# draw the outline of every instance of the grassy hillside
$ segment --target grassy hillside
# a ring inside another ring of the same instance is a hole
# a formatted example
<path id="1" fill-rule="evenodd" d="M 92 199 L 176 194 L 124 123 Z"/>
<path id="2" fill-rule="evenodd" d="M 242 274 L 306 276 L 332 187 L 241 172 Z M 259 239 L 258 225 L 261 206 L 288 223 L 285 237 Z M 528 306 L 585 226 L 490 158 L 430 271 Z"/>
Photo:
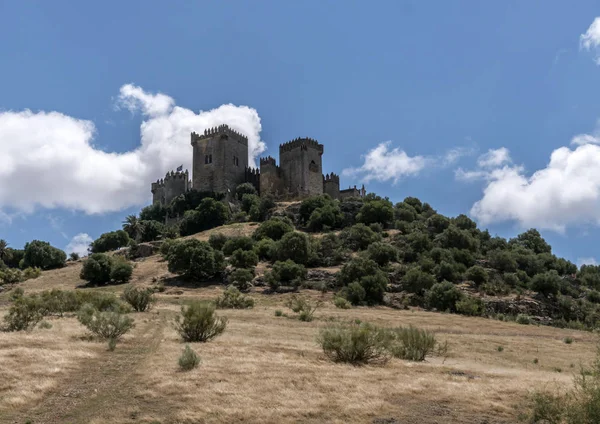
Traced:
<path id="1" fill-rule="evenodd" d="M 40 277 L 18 284 L 27 294 L 55 289 L 122 293 L 127 286 L 148 287 L 164 284 L 164 291 L 156 293 L 157 302 L 149 312 L 128 314 L 135 319 L 135 328 L 122 339 L 115 351 L 107 350 L 106 343 L 94 340 L 72 314 L 45 317 L 51 328 L 36 327 L 29 332 L 0 333 L 0 421 L 44 423 L 133 423 L 259 422 L 264 423 L 306 422 L 417 423 L 515 423 L 530 391 L 538 387 L 570 385 L 572 372 L 581 364 L 588 364 L 594 357 L 596 338 L 591 332 L 538 326 L 426 311 L 418 307 L 402 310 L 381 306 L 338 309 L 333 304 L 334 291 L 300 290 L 301 296 L 322 302 L 312 322 L 301 322 L 285 305 L 292 293 L 269 293 L 268 287 L 256 287 L 247 294 L 256 301 L 253 309 L 216 311 L 230 320 L 224 334 L 210 342 L 190 344 L 203 360 L 198 368 L 188 372 L 178 370 L 177 360 L 184 346 L 172 323 L 181 306 L 195 299 L 213 300 L 225 290 L 220 281 L 190 282 L 168 271 L 167 262 L 158 255 L 136 260 L 131 284 L 96 288 L 77 288 L 84 283 L 79 277 L 82 261 L 74 262 L 63 268 L 44 272 Z M 385 365 L 356 366 L 329 362 L 315 340 L 320 328 L 330 324 L 358 320 L 384 327 L 414 325 L 434 332 L 439 342 L 448 342 L 448 353 L 428 357 L 423 363 L 392 359 Z M 225 233 L 231 236 L 250 235 L 257 224 L 245 223 L 225 226 L 191 236 L 206 241 L 212 233 Z M 11 304 L 9 290 L 0 295 L 0 315 L 4 315 Z M 259 276 L 271 265 L 262 261 L 256 269 Z M 324 271 L 337 272 L 341 266 L 320 267 Z M 278 309 L 288 316 L 275 316 Z"/>

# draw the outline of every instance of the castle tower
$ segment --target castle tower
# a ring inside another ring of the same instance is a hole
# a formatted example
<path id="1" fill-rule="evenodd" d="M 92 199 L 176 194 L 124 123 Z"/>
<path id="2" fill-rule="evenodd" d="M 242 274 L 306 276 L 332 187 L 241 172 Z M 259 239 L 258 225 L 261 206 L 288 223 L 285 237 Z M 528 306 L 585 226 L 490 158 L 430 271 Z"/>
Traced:
<path id="1" fill-rule="evenodd" d="M 284 183 L 281 168 L 276 165 L 276 161 L 273 157 L 269 156 L 264 158 L 260 158 L 260 179 L 259 181 L 260 187 L 259 191 L 261 195 L 270 195 L 278 198 L 286 194 L 286 190 L 284 188 Z"/>
<path id="2" fill-rule="evenodd" d="M 192 186 L 195 191 L 210 191 L 227 193 L 235 191 L 236 186 L 244 182 L 248 165 L 248 138 L 225 125 L 221 125 L 217 127 L 205 130 L 203 134 L 191 133 L 191 143 L 193 147 L 193 165 Z"/>
<path id="3" fill-rule="evenodd" d="M 180 171 L 175 172 L 173 171 L 167 173 L 163 179 L 157 181 L 151 185 L 151 191 L 153 195 L 153 204 L 159 203 L 167 207 L 173 199 L 178 196 L 187 192 L 191 188 L 190 185 L 188 169 L 184 172 Z"/>
<path id="4" fill-rule="evenodd" d="M 328 194 L 331 198 L 335 199 L 339 198 L 339 176 L 333 173 L 323 176 L 323 193 Z"/>
<path id="5" fill-rule="evenodd" d="M 283 176 L 285 185 L 289 190 L 292 197 L 304 197 L 323 193 L 322 155 L 324 150 L 323 145 L 312 139 L 308 138 L 299 138 L 294 140 L 280 145 L 279 149 L 280 161 L 280 166 Z"/>

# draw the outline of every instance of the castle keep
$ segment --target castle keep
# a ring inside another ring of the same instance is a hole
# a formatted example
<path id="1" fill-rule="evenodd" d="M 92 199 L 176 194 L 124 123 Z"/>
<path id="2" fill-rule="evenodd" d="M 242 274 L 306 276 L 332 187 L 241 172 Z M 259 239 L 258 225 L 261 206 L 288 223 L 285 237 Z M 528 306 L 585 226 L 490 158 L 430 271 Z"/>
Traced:
<path id="1" fill-rule="evenodd" d="M 187 170 L 167 173 L 165 178 L 152 183 L 153 203 L 168 205 L 172 199 L 190 190 L 234 193 L 237 186 L 242 183 L 248 182 L 254 185 L 261 196 L 269 194 L 278 199 L 298 199 L 325 193 L 336 199 L 348 197 L 363 197 L 366 193 L 364 185 L 359 189 L 355 186 L 341 191 L 339 176 L 333 173 L 323 175 L 322 166 L 323 145 L 311 138 L 298 138 L 279 146 L 279 166 L 273 157 L 260 158 L 260 168 L 256 169 L 248 167 L 248 138 L 225 125 L 205 130 L 203 134 L 191 133 L 191 142 L 193 150 L 192 180 L 190 181 Z"/>

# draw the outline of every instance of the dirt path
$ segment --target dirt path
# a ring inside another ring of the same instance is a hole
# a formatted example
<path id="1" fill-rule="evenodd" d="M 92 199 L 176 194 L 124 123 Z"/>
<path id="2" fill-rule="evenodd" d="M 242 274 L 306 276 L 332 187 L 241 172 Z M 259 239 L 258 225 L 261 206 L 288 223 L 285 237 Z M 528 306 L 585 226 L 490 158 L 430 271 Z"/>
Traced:
<path id="1" fill-rule="evenodd" d="M 136 316 L 136 330 L 133 337 L 127 343 L 119 344 L 113 353 L 107 350 L 97 358 L 83 364 L 79 370 L 58 383 L 58 389 L 46 396 L 40 403 L 26 411 L 16 412 L 13 416 L 0 418 L 0 422 L 13 423 L 21 423 L 30 422 L 34 424 L 129 422 L 135 418 L 139 411 L 152 409 L 152 405 L 147 405 L 144 400 L 135 396 L 139 386 L 136 380 L 136 374 L 144 365 L 145 360 L 157 350 L 162 340 L 165 327 L 168 323 L 168 311 L 159 310 L 159 314 L 151 313 Z"/>

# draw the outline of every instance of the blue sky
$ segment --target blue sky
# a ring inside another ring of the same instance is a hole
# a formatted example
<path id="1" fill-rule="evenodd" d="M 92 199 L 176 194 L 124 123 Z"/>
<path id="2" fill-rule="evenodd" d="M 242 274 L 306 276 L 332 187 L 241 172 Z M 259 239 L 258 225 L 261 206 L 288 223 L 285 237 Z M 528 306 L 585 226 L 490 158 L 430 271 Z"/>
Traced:
<path id="1" fill-rule="evenodd" d="M 600 31 L 598 2 L 580 0 L 574 4 L 557 1 L 447 1 L 163 2 L 18 2 L 0 1 L 0 235 L 16 248 L 35 237 L 65 249 L 75 236 L 80 243 L 120 226 L 123 217 L 150 202 L 149 184 L 169 169 L 190 161 L 189 130 L 226 122 L 250 134 L 255 155 L 277 155 L 277 144 L 302 135 L 316 138 L 325 145 L 324 170 L 342 174 L 342 186 L 365 183 L 368 189 L 397 201 L 416 195 L 446 215 L 468 214 L 493 233 L 509 237 L 527 228 L 538 227 L 557 253 L 574 261 L 600 257 L 596 241 L 600 233 L 600 190 L 599 103 L 595 89 L 600 81 L 597 59 Z"/>

